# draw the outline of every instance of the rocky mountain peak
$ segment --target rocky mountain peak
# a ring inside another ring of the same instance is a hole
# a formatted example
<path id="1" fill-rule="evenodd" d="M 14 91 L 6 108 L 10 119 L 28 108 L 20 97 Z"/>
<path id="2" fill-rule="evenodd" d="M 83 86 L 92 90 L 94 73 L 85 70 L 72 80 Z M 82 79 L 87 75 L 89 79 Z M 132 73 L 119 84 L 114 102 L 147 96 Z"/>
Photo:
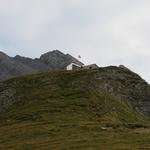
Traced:
<path id="1" fill-rule="evenodd" d="M 0 60 L 8 58 L 8 57 L 9 56 L 4 53 L 0 51 Z"/>
<path id="2" fill-rule="evenodd" d="M 72 56 L 68 54 L 65 54 L 58 50 L 54 50 L 54 51 L 49 52 L 42 55 L 41 54 L 40 60 L 45 63 L 49 66 L 53 68 L 55 70 L 63 70 L 67 67 L 66 66 L 73 62 L 78 64 L 82 65 L 84 64 Z M 56 66 L 59 66 L 59 68 L 56 68 Z"/>
<path id="3" fill-rule="evenodd" d="M 0 52 L 0 81 L 3 80 L 13 77 L 23 75 L 35 73 L 46 71 L 65 70 L 67 65 L 68 65 L 73 62 L 77 63 L 78 64 L 82 64 L 82 63 L 72 56 L 68 54 L 67 55 L 58 50 L 52 50 L 54 51 L 50 51 L 44 54 L 39 58 L 34 59 L 18 55 L 17 55 L 14 57 L 10 57 L 2 52 Z"/>

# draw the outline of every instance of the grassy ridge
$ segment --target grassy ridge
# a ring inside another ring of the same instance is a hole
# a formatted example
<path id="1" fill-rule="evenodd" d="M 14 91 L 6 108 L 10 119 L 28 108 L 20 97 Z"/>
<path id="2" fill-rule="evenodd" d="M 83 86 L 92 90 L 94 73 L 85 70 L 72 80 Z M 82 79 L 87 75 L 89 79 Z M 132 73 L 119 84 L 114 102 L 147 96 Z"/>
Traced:
<path id="1" fill-rule="evenodd" d="M 95 71 L 91 71 L 61 72 L 44 73 L 18 78 L 16 78 L 6 81 L 8 85 L 13 85 L 16 91 L 14 98 L 17 102 L 10 107 L 7 111 L 0 114 L 0 149 L 17 150 L 30 150 L 34 149 L 38 150 L 47 150 L 52 149 L 57 150 L 84 149 L 88 150 L 99 149 L 105 150 L 114 149 L 150 149 L 150 136 L 149 121 L 146 120 L 124 101 L 121 101 L 115 97 L 106 93 L 99 93 L 93 87 Z"/>

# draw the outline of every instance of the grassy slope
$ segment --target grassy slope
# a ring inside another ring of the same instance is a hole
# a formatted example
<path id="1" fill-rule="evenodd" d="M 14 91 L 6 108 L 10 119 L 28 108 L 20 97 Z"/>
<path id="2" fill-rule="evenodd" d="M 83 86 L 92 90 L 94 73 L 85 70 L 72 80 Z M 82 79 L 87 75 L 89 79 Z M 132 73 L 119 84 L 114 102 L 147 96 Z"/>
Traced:
<path id="1" fill-rule="evenodd" d="M 99 94 L 93 89 L 89 88 L 92 81 L 93 71 L 78 71 L 76 72 L 63 72 L 45 73 L 13 79 L 6 81 L 8 84 L 16 82 L 15 88 L 17 92 L 15 98 L 22 101 L 15 103 L 7 112 L 0 114 L 0 149 L 5 150 L 5 149 L 12 150 L 28 150 L 32 149 L 41 150 L 59 149 L 63 150 L 82 149 L 90 150 L 97 149 L 107 150 L 114 149 L 150 149 L 150 128 L 136 128 L 132 129 L 134 124 L 149 126 L 149 122 L 145 120 L 135 111 L 126 104 L 107 94 Z"/>

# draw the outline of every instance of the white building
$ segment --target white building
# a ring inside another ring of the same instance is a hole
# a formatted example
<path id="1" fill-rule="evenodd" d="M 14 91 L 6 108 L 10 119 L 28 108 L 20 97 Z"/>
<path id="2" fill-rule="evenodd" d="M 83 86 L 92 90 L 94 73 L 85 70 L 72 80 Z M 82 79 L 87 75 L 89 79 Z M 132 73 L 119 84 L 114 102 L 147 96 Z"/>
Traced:
<path id="1" fill-rule="evenodd" d="M 68 70 L 77 70 L 81 68 L 81 66 L 77 64 L 73 63 L 69 64 L 66 68 Z"/>
<path id="2" fill-rule="evenodd" d="M 99 66 L 95 64 L 87 65 L 79 65 L 75 63 L 73 63 L 69 64 L 66 68 L 66 70 L 82 70 L 95 69 L 99 68 Z"/>

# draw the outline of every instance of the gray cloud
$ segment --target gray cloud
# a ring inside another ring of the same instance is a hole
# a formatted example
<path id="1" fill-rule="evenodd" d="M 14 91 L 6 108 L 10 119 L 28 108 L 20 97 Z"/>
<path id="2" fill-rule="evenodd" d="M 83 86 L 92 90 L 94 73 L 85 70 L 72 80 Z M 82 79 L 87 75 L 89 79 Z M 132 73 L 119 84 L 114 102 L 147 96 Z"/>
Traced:
<path id="1" fill-rule="evenodd" d="M 0 49 L 12 56 L 19 54 L 33 57 L 37 57 L 42 53 L 55 49 L 59 49 L 66 53 L 70 53 L 75 56 L 82 55 L 82 60 L 86 63 L 96 63 L 101 66 L 110 65 L 115 65 L 124 64 L 139 74 L 148 81 L 150 82 L 149 60 L 150 54 L 150 28 L 149 30 L 150 24 L 150 0 L 144 0 L 96 0 L 44 0 L 0 0 Z"/>

